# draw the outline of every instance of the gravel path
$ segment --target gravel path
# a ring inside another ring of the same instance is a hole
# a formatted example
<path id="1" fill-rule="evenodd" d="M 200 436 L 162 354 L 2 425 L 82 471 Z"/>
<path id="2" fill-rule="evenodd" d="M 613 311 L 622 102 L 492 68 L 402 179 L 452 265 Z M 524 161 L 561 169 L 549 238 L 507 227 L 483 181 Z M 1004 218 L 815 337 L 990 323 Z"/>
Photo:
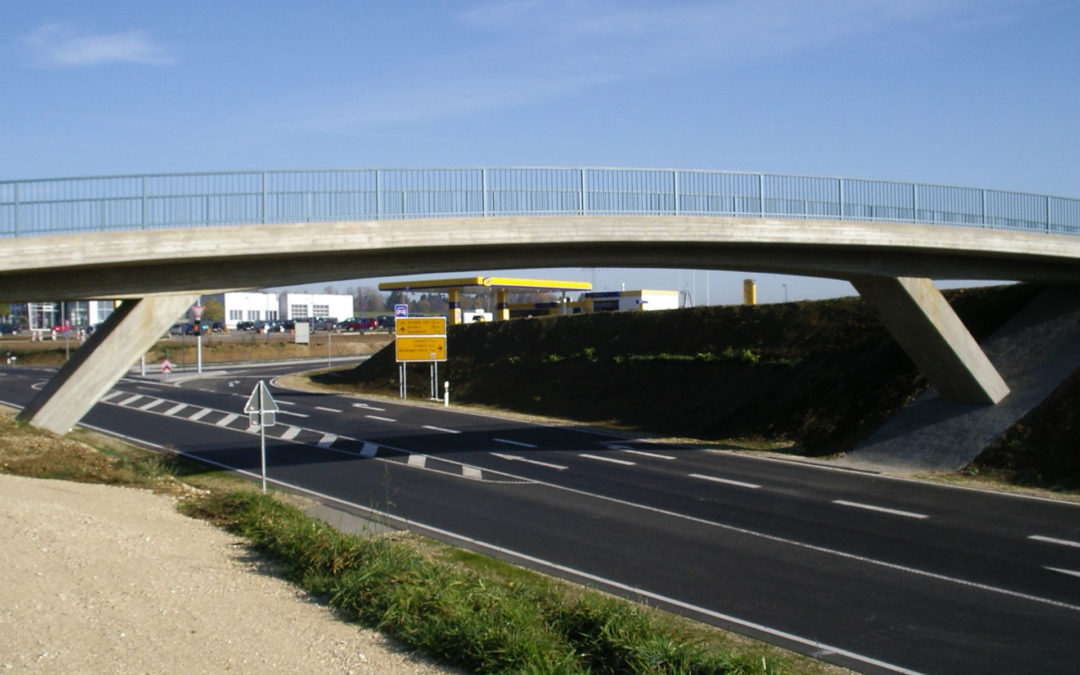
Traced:
<path id="1" fill-rule="evenodd" d="M 382 636 L 335 619 L 331 610 L 313 602 L 286 581 L 260 571 L 265 563 L 252 557 L 240 540 L 208 524 L 177 513 L 174 498 L 134 489 L 0 475 L 0 670 L 77 673 L 100 672 L 127 673 L 221 672 L 258 673 L 370 673 L 389 674 L 450 672 L 403 653 Z"/>

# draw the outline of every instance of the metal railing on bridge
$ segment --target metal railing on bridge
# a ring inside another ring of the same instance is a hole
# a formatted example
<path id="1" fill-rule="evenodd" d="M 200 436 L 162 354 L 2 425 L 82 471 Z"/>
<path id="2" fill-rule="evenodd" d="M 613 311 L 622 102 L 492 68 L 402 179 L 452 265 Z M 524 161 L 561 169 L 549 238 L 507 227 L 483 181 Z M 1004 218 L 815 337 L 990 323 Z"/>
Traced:
<path id="1" fill-rule="evenodd" d="M 1080 235 L 1080 199 L 986 189 L 861 179 L 695 170 L 613 168 L 446 168 L 428 169 L 286 170 L 90 177 L 0 182 L 0 237 L 8 237 L 116 230 L 319 221 L 536 215 L 694 215 L 802 218 L 942 224 Z"/>

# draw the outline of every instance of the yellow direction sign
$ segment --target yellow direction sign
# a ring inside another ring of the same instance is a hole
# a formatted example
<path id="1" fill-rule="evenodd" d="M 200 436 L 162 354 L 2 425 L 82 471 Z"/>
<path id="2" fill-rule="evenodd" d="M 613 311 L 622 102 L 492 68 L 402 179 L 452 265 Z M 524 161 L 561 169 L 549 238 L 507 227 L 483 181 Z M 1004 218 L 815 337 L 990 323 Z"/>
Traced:
<path id="1" fill-rule="evenodd" d="M 396 319 L 395 331 L 397 335 L 420 336 L 445 336 L 446 332 L 446 317 L 400 317 Z"/>
<path id="2" fill-rule="evenodd" d="M 396 361 L 401 362 L 409 362 L 420 361 L 424 362 L 447 361 L 446 342 L 446 336 L 398 336 L 395 340 Z"/>

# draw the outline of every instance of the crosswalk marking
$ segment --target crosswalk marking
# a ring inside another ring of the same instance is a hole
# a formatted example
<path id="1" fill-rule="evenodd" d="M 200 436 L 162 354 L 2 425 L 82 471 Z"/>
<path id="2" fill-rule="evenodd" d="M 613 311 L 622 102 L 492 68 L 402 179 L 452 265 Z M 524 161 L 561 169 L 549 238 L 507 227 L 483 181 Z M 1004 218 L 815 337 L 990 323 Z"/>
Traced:
<path id="1" fill-rule="evenodd" d="M 216 422 L 216 426 L 223 427 L 227 426 L 240 417 L 238 414 L 229 414 L 220 420 Z"/>
<path id="2" fill-rule="evenodd" d="M 174 416 L 180 411 L 187 407 L 187 404 L 183 403 L 179 403 L 163 413 L 168 416 Z"/>
<path id="3" fill-rule="evenodd" d="M 317 443 L 316 445 L 321 448 L 325 449 L 330 447 L 337 439 L 337 435 L 329 433 L 326 433 Z"/>
<path id="4" fill-rule="evenodd" d="M 202 409 L 190 417 L 189 416 L 189 421 L 197 421 L 214 411 L 210 408 L 202 408 Z"/>
<path id="5" fill-rule="evenodd" d="M 289 426 L 289 428 L 281 435 L 281 439 L 286 440 L 291 440 L 295 438 L 300 432 L 302 428 L 294 426 Z"/>

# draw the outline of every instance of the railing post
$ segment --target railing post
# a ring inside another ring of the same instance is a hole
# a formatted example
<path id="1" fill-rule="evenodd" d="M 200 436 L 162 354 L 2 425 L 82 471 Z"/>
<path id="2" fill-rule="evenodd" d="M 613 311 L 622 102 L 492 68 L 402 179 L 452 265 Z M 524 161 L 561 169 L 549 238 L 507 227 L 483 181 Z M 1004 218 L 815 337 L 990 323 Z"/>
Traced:
<path id="1" fill-rule="evenodd" d="M 379 169 L 375 169 L 375 192 L 376 202 L 375 219 L 379 221 L 381 212 L 381 173 Z"/>
<path id="2" fill-rule="evenodd" d="M 918 209 L 919 211 L 918 200 L 918 195 L 917 184 L 912 184 L 913 210 L 913 215 L 912 220 L 919 223 Z"/>
<path id="3" fill-rule="evenodd" d="M 981 224 L 985 227 L 987 223 L 986 212 L 987 211 L 986 206 L 986 190 L 982 188 L 981 193 Z"/>
<path id="4" fill-rule="evenodd" d="M 1046 232 L 1049 233 L 1051 232 L 1051 221 L 1050 200 L 1050 196 L 1045 196 L 1044 199 L 1045 205 L 1046 227 Z"/>
<path id="5" fill-rule="evenodd" d="M 673 209 L 674 215 L 679 215 L 680 211 L 679 198 L 678 170 L 672 170 L 673 184 Z"/>
<path id="6" fill-rule="evenodd" d="M 267 174 L 264 170 L 261 175 L 262 183 L 262 224 L 267 224 L 268 220 L 268 197 Z"/>
<path id="7" fill-rule="evenodd" d="M 13 187 L 14 187 L 14 236 L 19 236 L 20 232 L 20 220 L 19 197 L 19 187 L 20 183 L 16 182 Z"/>
<path id="8" fill-rule="evenodd" d="M 142 218 L 141 229 L 145 230 L 147 226 L 148 216 L 148 208 L 147 185 L 147 178 L 145 175 L 141 177 L 142 201 Z"/>
<path id="9" fill-rule="evenodd" d="M 581 215 L 586 214 L 586 192 L 585 169 L 580 167 L 579 172 L 579 183 L 580 187 L 579 202 L 579 210 Z"/>
<path id="10" fill-rule="evenodd" d="M 763 219 L 765 216 L 765 202 L 764 173 L 759 174 L 759 190 L 760 210 L 760 214 Z"/>
<path id="11" fill-rule="evenodd" d="M 487 176 L 487 169 L 481 169 L 482 205 L 483 218 L 488 216 L 488 199 Z"/>
<path id="12" fill-rule="evenodd" d="M 838 193 L 839 205 L 838 209 L 839 217 L 842 221 L 845 217 L 844 206 L 844 182 L 843 178 L 838 178 Z"/>

